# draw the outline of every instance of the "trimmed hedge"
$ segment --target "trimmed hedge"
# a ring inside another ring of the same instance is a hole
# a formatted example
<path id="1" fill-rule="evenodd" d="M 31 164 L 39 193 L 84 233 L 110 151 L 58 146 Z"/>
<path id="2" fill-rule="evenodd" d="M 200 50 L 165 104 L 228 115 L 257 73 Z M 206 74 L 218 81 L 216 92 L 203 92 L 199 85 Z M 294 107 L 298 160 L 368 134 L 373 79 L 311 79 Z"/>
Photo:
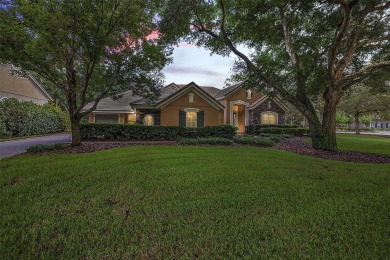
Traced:
<path id="1" fill-rule="evenodd" d="M 235 137 L 234 139 L 234 143 L 246 145 L 257 146 L 264 146 L 269 147 L 273 146 L 275 142 L 272 140 L 268 138 L 256 138 L 252 136 L 242 136 L 238 137 Z"/>
<path id="2" fill-rule="evenodd" d="M 58 107 L 50 104 L 42 105 L 35 104 L 30 101 L 20 101 L 14 98 L 8 98 L 0 101 L 0 137 L 24 136 L 45 134 L 64 131 L 66 128 L 66 114 Z"/>
<path id="3" fill-rule="evenodd" d="M 48 145 L 40 144 L 34 145 L 28 148 L 27 147 L 27 152 L 37 153 L 38 152 L 50 151 L 59 150 L 63 150 L 69 147 L 71 145 L 64 143 L 59 143 L 57 144 Z"/>
<path id="4" fill-rule="evenodd" d="M 236 127 L 230 125 L 208 126 L 200 128 L 188 128 L 176 126 L 150 126 L 136 125 L 114 124 L 95 123 L 93 124 L 80 124 L 80 130 L 81 138 L 84 139 L 118 140 L 162 140 L 176 140 L 179 138 L 194 138 L 217 137 L 232 139 L 236 134 Z"/>
<path id="5" fill-rule="evenodd" d="M 293 128 L 299 128 L 299 126 L 295 125 L 282 125 L 266 124 L 254 124 L 256 125 L 251 125 L 247 127 L 263 128 L 290 128 L 288 129 Z"/>
<path id="6" fill-rule="evenodd" d="M 251 125 L 246 127 L 246 133 L 249 134 L 253 135 L 272 134 L 284 134 L 288 135 L 301 136 L 308 135 L 308 129 L 304 128 L 298 128 L 297 126 L 285 125 Z"/>

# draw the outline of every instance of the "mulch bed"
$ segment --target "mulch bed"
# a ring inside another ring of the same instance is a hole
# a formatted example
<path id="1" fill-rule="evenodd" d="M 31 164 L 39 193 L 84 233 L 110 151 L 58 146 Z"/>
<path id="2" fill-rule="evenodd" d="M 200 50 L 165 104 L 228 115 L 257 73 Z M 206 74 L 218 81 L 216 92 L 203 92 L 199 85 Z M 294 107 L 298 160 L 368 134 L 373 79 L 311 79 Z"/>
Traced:
<path id="1" fill-rule="evenodd" d="M 310 145 L 304 141 L 305 137 L 294 137 L 280 142 L 273 147 L 274 149 L 290 151 L 298 154 L 330 160 L 344 161 L 349 162 L 376 163 L 390 163 L 390 156 L 349 151 L 332 152 L 313 149 Z M 175 141 L 83 141 L 80 146 L 73 147 L 69 147 L 63 150 L 48 151 L 34 154 L 44 155 L 57 154 L 70 154 L 85 153 L 105 150 L 119 147 L 145 145 L 165 145 L 176 146 L 181 144 Z"/>
<path id="2" fill-rule="evenodd" d="M 304 141 L 306 139 L 303 137 L 294 137 L 280 142 L 273 147 L 276 149 L 283 150 L 293 152 L 298 154 L 330 160 L 333 160 L 349 162 L 374 163 L 390 163 L 390 156 L 377 154 L 367 153 L 348 151 L 344 151 L 332 152 L 328 151 L 316 150 L 309 144 Z"/>

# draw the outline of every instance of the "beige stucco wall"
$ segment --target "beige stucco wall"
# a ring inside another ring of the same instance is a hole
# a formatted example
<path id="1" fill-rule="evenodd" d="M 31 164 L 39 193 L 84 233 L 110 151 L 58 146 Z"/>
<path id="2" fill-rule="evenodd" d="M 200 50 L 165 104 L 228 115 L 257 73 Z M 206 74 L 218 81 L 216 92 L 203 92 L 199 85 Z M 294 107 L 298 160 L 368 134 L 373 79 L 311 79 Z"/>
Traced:
<path id="1" fill-rule="evenodd" d="M 179 111 L 188 108 L 196 108 L 200 110 L 200 111 L 204 111 L 204 126 L 212 126 L 222 124 L 223 115 L 223 111 L 217 109 L 211 105 L 201 97 L 196 94 L 195 93 L 193 103 L 189 103 L 189 98 L 188 94 L 184 94 L 184 95 L 172 102 L 167 106 L 161 109 L 160 119 L 161 125 L 170 126 L 179 126 Z"/>
<path id="2" fill-rule="evenodd" d="M 261 98 L 263 97 L 263 95 L 255 91 L 252 92 L 252 97 L 251 99 L 247 99 L 246 95 L 246 91 L 245 89 L 241 89 L 229 96 L 225 99 L 219 101 L 225 106 L 225 110 L 226 116 L 225 114 L 224 124 L 230 124 L 230 102 L 232 101 L 236 101 L 240 100 L 246 102 L 250 103 L 248 104 L 250 105 L 257 101 Z M 246 120 L 242 116 L 243 120 Z M 240 116 L 239 119 L 240 120 Z"/>
<path id="3" fill-rule="evenodd" d="M 2 64 L 0 67 L 0 99 L 4 97 L 10 98 L 13 97 L 19 100 L 31 101 L 37 104 L 43 104 L 48 103 L 49 99 L 41 89 L 33 83 L 31 79 L 17 76 L 9 76 L 8 70 L 10 69 L 11 65 L 7 64 Z"/>

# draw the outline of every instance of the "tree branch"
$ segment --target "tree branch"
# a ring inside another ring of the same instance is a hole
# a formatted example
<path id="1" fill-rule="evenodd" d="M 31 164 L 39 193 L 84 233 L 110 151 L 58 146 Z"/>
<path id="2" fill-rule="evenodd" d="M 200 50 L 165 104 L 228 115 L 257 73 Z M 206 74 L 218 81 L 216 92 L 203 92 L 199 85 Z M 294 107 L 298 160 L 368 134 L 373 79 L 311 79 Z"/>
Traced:
<path id="1" fill-rule="evenodd" d="M 384 42 L 382 41 L 390 41 L 390 35 L 385 35 L 387 36 L 383 36 L 378 38 L 365 40 L 362 40 L 358 42 L 357 41 L 356 48 L 360 48 L 365 46 L 368 45 Z"/>
<path id="2" fill-rule="evenodd" d="M 339 28 L 338 27 L 339 30 L 332 44 L 330 52 L 328 56 L 328 72 L 331 80 L 335 82 L 336 74 L 335 69 L 334 69 L 336 61 L 336 59 L 341 43 L 344 38 L 346 33 L 347 33 L 350 23 L 351 19 L 351 9 L 347 0 L 333 0 L 333 2 L 342 6 L 343 12 L 344 13 L 342 22 Z"/>
<path id="3" fill-rule="evenodd" d="M 291 38 L 291 33 L 289 29 L 288 24 L 287 18 L 284 11 L 281 7 L 279 7 L 279 11 L 282 21 L 282 25 L 284 36 L 286 48 L 286 51 L 288 54 L 292 63 L 294 66 L 298 64 L 298 56 L 293 46 Z"/>
<path id="4" fill-rule="evenodd" d="M 367 76 L 367 73 L 371 72 L 375 70 L 383 68 L 390 67 L 390 61 L 386 61 L 382 62 L 363 67 L 358 71 L 347 76 L 345 76 L 341 83 L 342 87 L 343 85 L 342 89 L 345 90 L 351 86 L 353 82 L 355 82 L 362 78 Z"/>
<path id="5" fill-rule="evenodd" d="M 335 70 L 336 71 L 335 74 L 336 78 L 341 78 L 344 71 L 344 70 L 348 64 L 356 50 L 357 34 L 356 30 L 352 30 L 348 46 L 346 50 L 346 52 L 343 57 L 340 61 Z"/>
<path id="6" fill-rule="evenodd" d="M 225 21 L 226 15 L 225 8 L 223 0 L 219 0 L 219 1 L 221 8 L 222 14 L 220 28 L 222 35 L 224 41 L 231 51 L 245 62 L 249 70 L 256 74 L 260 79 L 266 83 L 266 84 L 275 89 L 282 94 L 285 98 L 291 102 L 293 102 L 294 98 L 294 96 L 292 95 L 286 90 L 282 87 L 277 84 L 272 80 L 263 74 L 250 60 L 246 55 L 239 51 L 238 50 L 228 36 L 225 30 Z"/>

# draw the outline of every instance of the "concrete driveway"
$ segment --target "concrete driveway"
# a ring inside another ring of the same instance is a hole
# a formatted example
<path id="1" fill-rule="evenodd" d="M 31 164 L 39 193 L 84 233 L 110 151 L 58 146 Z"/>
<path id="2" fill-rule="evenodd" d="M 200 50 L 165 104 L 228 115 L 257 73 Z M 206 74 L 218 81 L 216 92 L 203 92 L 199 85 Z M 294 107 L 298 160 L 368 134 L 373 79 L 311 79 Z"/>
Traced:
<path id="1" fill-rule="evenodd" d="M 56 134 L 39 137 L 35 137 L 23 139 L 0 142 L 0 158 L 4 158 L 9 157 L 26 152 L 26 149 L 31 146 L 38 144 L 44 144 L 49 145 L 47 144 L 64 143 L 71 143 L 71 137 L 70 133 L 59 133 L 61 134 Z"/>

